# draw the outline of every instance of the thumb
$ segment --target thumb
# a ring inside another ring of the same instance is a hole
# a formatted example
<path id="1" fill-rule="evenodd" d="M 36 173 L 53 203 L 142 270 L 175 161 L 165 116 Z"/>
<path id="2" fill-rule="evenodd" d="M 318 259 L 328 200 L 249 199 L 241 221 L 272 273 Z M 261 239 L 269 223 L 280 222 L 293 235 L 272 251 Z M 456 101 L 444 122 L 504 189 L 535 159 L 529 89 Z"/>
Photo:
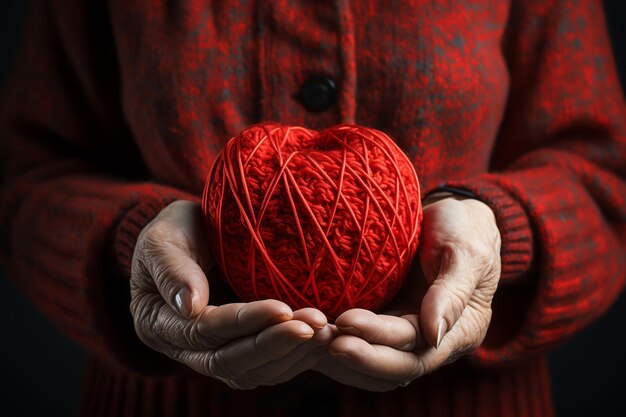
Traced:
<path id="1" fill-rule="evenodd" d="M 442 257 L 439 273 L 427 291 L 422 301 L 420 311 L 420 325 L 425 339 L 432 346 L 439 347 L 443 336 L 450 331 L 462 314 L 474 292 L 480 278 L 480 274 L 476 267 L 465 257 L 456 252 L 450 251 Z"/>
<path id="2" fill-rule="evenodd" d="M 184 250 L 174 245 L 166 245 L 157 251 L 150 253 L 150 256 L 143 261 L 147 271 L 164 300 L 182 316 L 188 318 L 197 316 L 208 305 L 209 295 L 209 287 L 207 278 L 203 270 L 193 258 Z"/>

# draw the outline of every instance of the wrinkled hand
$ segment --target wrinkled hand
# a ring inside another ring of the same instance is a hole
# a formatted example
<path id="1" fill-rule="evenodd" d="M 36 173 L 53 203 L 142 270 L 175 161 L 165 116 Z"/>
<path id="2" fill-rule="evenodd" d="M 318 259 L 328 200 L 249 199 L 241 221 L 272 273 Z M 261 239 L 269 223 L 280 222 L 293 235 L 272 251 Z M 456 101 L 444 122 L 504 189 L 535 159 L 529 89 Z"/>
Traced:
<path id="1" fill-rule="evenodd" d="M 447 196 L 439 200 L 425 202 L 423 223 L 418 257 L 421 271 L 409 274 L 405 285 L 387 313 L 377 315 L 369 311 L 358 309 L 350 310 L 338 317 L 335 323 L 340 334 L 328 346 L 328 354 L 318 364 L 316 369 L 344 384 L 375 391 L 385 391 L 393 389 L 452 362 L 477 348 L 483 342 L 491 317 L 491 303 L 500 275 L 500 235 L 493 213 L 489 207 L 476 200 Z"/>
<path id="2" fill-rule="evenodd" d="M 158 216 L 141 231 L 133 257 L 131 279 L 131 310 L 137 335 L 145 344 L 177 361 L 182 362 L 198 372 L 223 381 L 232 388 L 249 389 L 262 385 L 271 385 L 286 381 L 313 366 L 319 357 L 320 347 L 331 339 L 332 331 L 323 312 L 310 308 L 294 311 L 279 300 L 266 300 L 247 303 L 231 303 L 219 306 L 209 305 L 209 283 L 204 271 L 208 271 L 211 265 L 200 206 L 190 201 L 177 201 L 164 208 Z"/>

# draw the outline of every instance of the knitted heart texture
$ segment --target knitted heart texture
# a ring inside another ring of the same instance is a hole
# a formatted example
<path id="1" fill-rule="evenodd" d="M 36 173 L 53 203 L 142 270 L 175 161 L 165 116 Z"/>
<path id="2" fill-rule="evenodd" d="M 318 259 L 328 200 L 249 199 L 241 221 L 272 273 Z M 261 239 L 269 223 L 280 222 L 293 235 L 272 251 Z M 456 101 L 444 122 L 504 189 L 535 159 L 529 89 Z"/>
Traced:
<path id="1" fill-rule="evenodd" d="M 386 134 L 373 128 L 344 124 L 318 131 L 271 122 L 265 122 L 251 126 L 228 141 L 214 162 L 206 181 L 202 201 L 211 250 L 225 279 L 238 296 L 245 301 L 273 298 L 284 302 L 294 309 L 314 306 L 333 320 L 349 308 L 361 308 L 378 311 L 396 295 L 403 283 L 417 248 L 422 214 L 419 183 L 415 168 L 406 155 Z"/>

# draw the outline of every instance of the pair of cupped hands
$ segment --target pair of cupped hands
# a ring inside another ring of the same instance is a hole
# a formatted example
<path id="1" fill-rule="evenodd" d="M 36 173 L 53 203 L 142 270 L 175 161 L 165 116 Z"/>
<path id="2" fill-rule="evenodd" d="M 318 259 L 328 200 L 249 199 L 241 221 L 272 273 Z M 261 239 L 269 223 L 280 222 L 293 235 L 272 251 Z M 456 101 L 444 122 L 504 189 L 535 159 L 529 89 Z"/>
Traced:
<path id="1" fill-rule="evenodd" d="M 209 288 L 215 278 L 206 275 L 212 265 L 199 204 L 188 201 L 176 201 L 165 208 L 140 232 L 133 257 L 131 280 L 131 310 L 137 334 L 145 344 L 200 373 L 222 381 L 232 388 L 247 389 L 286 382 L 310 368 L 344 384 L 372 391 L 392 390 L 452 362 L 477 348 L 483 342 L 491 317 L 491 303 L 500 275 L 500 235 L 493 212 L 488 206 L 478 200 L 440 193 L 429 196 L 424 202 L 422 227 L 418 255 L 402 289 L 384 313 L 378 314 L 362 309 L 347 310 L 331 324 L 320 310 L 309 308 L 294 310 L 277 300 L 216 304 Z"/>

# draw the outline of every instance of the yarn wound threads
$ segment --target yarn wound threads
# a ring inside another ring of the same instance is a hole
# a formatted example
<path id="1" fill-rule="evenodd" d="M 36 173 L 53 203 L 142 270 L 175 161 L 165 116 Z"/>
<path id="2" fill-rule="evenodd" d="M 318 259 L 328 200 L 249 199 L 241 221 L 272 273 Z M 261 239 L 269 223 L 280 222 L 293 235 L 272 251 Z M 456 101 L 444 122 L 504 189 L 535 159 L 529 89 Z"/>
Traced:
<path id="1" fill-rule="evenodd" d="M 377 311 L 394 297 L 402 285 L 417 248 L 422 212 L 419 183 L 415 169 L 406 155 L 386 134 L 373 128 L 344 124 L 318 131 L 271 122 L 251 126 L 228 141 L 214 162 L 206 181 L 202 201 L 211 250 L 226 281 L 242 300 L 249 301 L 271 298 L 282 300 L 293 308 L 313 307 L 321 310 L 332 320 L 349 308 L 362 308 Z"/>

